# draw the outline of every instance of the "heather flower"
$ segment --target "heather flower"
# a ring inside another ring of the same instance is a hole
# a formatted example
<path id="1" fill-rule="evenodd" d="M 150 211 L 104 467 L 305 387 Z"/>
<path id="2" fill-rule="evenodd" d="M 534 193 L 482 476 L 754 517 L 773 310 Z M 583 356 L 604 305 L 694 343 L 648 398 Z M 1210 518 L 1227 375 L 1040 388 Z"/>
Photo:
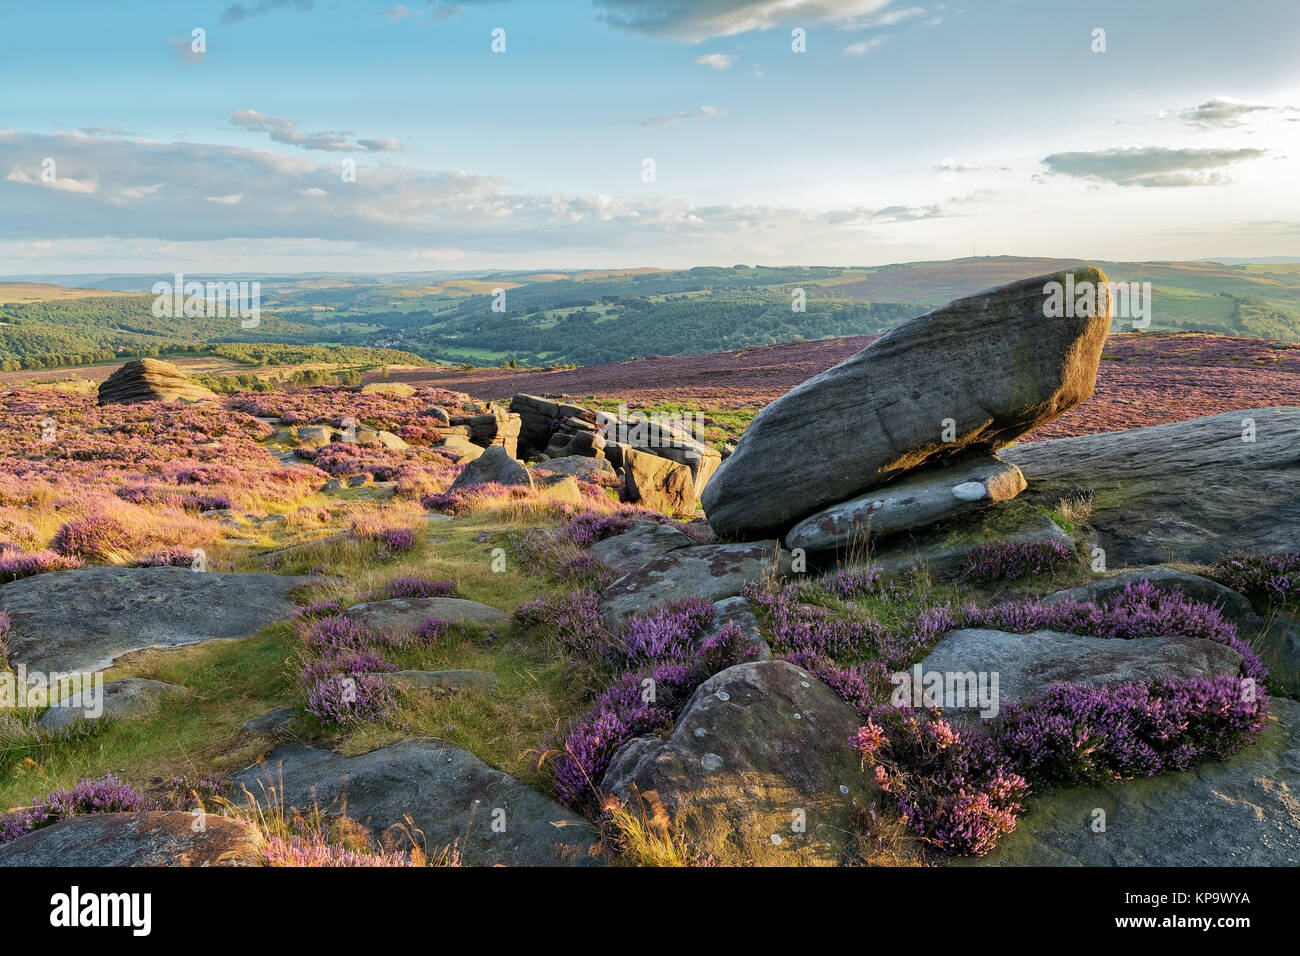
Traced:
<path id="1" fill-rule="evenodd" d="M 306 710 L 326 726 L 344 726 L 382 718 L 391 711 L 395 703 L 393 692 L 382 677 L 365 673 L 350 675 L 334 673 L 317 680 L 307 691 Z"/>
<path id="2" fill-rule="evenodd" d="M 0 817 L 0 844 L 8 843 L 27 833 L 44 828 L 75 815 L 121 812 L 139 810 L 145 808 L 145 801 L 134 789 L 111 774 L 100 780 L 84 780 L 76 784 L 71 791 L 61 788 L 52 791 L 45 797 Z"/>
<path id="3" fill-rule="evenodd" d="M 1215 563 L 1211 570 L 1212 575 L 1226 585 L 1255 599 L 1292 605 L 1300 603 L 1300 552 L 1288 552 L 1266 555 L 1251 555 L 1240 551 Z"/>
<path id="4" fill-rule="evenodd" d="M 358 650 L 376 641 L 375 636 L 359 623 L 340 614 L 312 621 L 303 637 L 303 642 L 308 648 L 333 651 L 343 651 Z"/>
<path id="5" fill-rule="evenodd" d="M 49 550 L 26 553 L 5 550 L 0 556 L 0 584 L 36 574 L 79 568 L 85 563 L 79 558 L 65 556 Z"/>
<path id="6" fill-rule="evenodd" d="M 437 581 L 415 576 L 400 576 L 389 581 L 380 589 L 368 597 L 367 601 L 402 598 L 414 598 L 450 596 L 455 593 L 455 583 L 451 581 Z"/>
<path id="7" fill-rule="evenodd" d="M 1065 566 L 1073 556 L 1071 550 L 1060 540 L 1019 542 L 998 542 L 977 546 L 966 553 L 959 575 L 966 580 L 984 582 L 1010 580 L 1025 576 L 1051 573 Z"/>

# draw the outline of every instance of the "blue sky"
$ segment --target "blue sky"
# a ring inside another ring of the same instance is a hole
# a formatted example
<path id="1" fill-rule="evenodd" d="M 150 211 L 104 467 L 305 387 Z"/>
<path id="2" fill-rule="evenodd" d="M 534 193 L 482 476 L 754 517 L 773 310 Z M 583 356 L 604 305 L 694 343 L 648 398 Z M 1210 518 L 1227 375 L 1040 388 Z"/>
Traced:
<path id="1" fill-rule="evenodd" d="M 279 0 L 201 3 L 57 2 L 0 7 L 0 274 L 117 271 L 360 271 L 722 264 L 865 264 L 998 253 L 1124 259 L 1300 255 L 1300 66 L 1295 55 L 1300 29 L 1293 0 L 1098 2 L 1011 0 L 933 3 L 878 0 L 466 0 L 462 4 Z M 791 50 L 795 28 L 806 31 L 806 52 Z M 505 30 L 505 53 L 490 49 L 496 28 Z M 343 182 L 342 162 L 355 161 L 356 182 Z M 205 51 L 190 49 L 194 29 L 204 30 Z M 1094 52 L 1096 28 L 1105 29 L 1105 52 Z"/>

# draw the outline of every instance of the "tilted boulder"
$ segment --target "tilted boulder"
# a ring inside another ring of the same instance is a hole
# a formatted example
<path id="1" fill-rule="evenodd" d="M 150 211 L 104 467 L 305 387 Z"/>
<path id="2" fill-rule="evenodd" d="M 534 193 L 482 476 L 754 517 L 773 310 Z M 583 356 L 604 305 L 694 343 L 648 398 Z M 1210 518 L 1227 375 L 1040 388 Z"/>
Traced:
<path id="1" fill-rule="evenodd" d="M 193 382 L 175 364 L 146 358 L 126 362 L 98 387 L 97 405 L 128 404 L 150 401 L 166 402 L 176 400 L 191 402 L 216 399 L 216 395 L 210 390 Z"/>
<path id="2" fill-rule="evenodd" d="M 1036 426 L 1052 420 L 1091 395 L 1112 311 L 1105 275 L 1095 268 L 1082 269 L 1024 280 L 958 300 L 892 330 L 853 357 L 808 380 L 760 410 L 703 491 L 702 500 L 711 525 L 719 535 L 744 539 L 782 533 L 802 517 L 880 486 L 901 473 L 926 465 L 994 452 Z M 1095 301 L 1080 314 L 1052 318 L 1052 282 L 1080 289 L 1091 282 Z"/>

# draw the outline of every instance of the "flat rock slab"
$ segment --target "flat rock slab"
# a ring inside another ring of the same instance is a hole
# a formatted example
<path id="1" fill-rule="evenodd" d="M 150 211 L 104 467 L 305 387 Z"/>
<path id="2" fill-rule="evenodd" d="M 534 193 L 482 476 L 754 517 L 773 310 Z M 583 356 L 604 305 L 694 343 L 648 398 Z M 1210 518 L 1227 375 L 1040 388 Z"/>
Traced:
<path id="1" fill-rule="evenodd" d="M 607 566 L 616 571 L 626 574 L 667 553 L 694 544 L 691 538 L 670 524 L 648 521 L 636 523 L 628 532 L 598 541 L 590 546 L 589 552 Z"/>
<path id="2" fill-rule="evenodd" d="M 1061 498 L 1090 493 L 1095 501 L 1091 523 L 1112 567 L 1167 563 L 1211 563 L 1239 549 L 1262 554 L 1295 549 L 1300 537 L 1300 406 L 1230 412 L 1166 425 L 1025 444 L 1006 450 L 1002 456 L 1020 466 L 1029 482 L 1028 496 L 1051 506 Z"/>
<path id="3" fill-rule="evenodd" d="M 287 593 L 309 579 L 265 573 L 198 572 L 178 567 L 134 568 L 94 567 L 36 575 L 0 586 L 0 610 L 10 615 L 13 625 L 7 641 L 11 663 L 47 673 L 92 671 L 104 668 L 123 653 L 153 647 L 177 647 L 210 640 L 243 638 L 293 616 L 297 609 Z"/>
<path id="4" fill-rule="evenodd" d="M 760 410 L 703 491 L 702 503 L 711 524 L 721 537 L 751 538 L 782 534 L 804 517 L 885 484 L 899 474 L 921 466 L 998 450 L 1032 428 L 1050 421 L 1091 395 L 1112 311 L 1104 274 L 1091 267 L 1026 279 L 963 298 L 896 327 L 851 358 L 806 381 Z M 1075 317 L 1049 317 L 1049 283 L 1101 283 L 1101 299 Z"/>
<path id="5" fill-rule="evenodd" d="M 901 576 L 922 565 L 937 573 L 952 573 L 960 568 L 968 552 L 976 546 L 1003 541 L 1017 543 L 1040 542 L 1058 542 L 1072 552 L 1076 549 L 1073 540 L 1049 518 L 1035 507 L 1017 499 L 993 508 L 962 515 L 915 533 L 907 532 L 876 543 L 872 548 L 871 565 L 888 577 Z"/>
<path id="6" fill-rule="evenodd" d="M 249 830 L 235 821 L 213 814 L 206 815 L 204 831 L 193 831 L 194 815 L 183 811 L 154 811 L 148 812 L 99 814 L 74 816 L 0 846 L 0 867 L 197 867 L 255 865 L 258 850 Z"/>
<path id="7" fill-rule="evenodd" d="M 1189 771 L 1095 787 L 1052 790 L 1030 799 L 1028 812 L 990 854 L 981 859 L 957 861 L 966 866 L 1300 866 L 1300 704 L 1276 696 L 1270 703 L 1272 719 L 1254 744 L 1224 762 L 1202 764 Z M 1106 812 L 1104 833 L 1092 830 L 1097 808 Z"/>
<path id="8" fill-rule="evenodd" d="M 782 550 L 776 540 L 737 544 L 698 545 L 674 550 L 652 560 L 610 584 L 602 594 L 602 606 L 607 619 L 615 625 L 627 621 L 637 612 L 667 602 L 693 597 L 714 601 L 738 595 L 747 582 L 759 580 L 772 571 L 785 575 L 790 569 L 790 553 Z"/>
<path id="9" fill-rule="evenodd" d="M 92 688 L 76 694 L 64 701 L 57 702 L 43 713 L 37 723 L 45 729 L 61 729 L 72 725 L 76 720 L 127 719 L 146 716 L 154 712 L 166 697 L 187 693 L 187 687 L 144 678 L 127 678 L 105 684 L 99 692 Z"/>
<path id="10" fill-rule="evenodd" d="M 393 599 L 357 604 L 343 611 L 343 615 L 373 630 L 394 635 L 412 633 L 431 617 L 460 623 L 483 624 L 501 627 L 509 623 L 509 617 L 499 609 L 470 600 L 445 597 L 426 597 Z"/>
<path id="11" fill-rule="evenodd" d="M 1044 630 L 1023 634 L 969 627 L 947 633 L 917 666 L 923 674 L 982 675 L 997 675 L 997 706 L 1043 694 L 1055 683 L 1112 684 L 1157 678 L 1189 679 L 1239 674 L 1242 658 L 1236 650 L 1208 639 L 1158 636 L 1130 639 L 1102 638 Z M 968 684 L 964 700 L 941 699 L 934 702 L 953 710 L 974 710 L 979 704 L 969 699 Z"/>
<path id="12" fill-rule="evenodd" d="M 599 840 L 593 826 L 510 776 L 487 766 L 467 751 L 427 738 L 411 738 L 354 758 L 298 744 L 286 744 L 271 752 L 264 761 L 232 776 L 236 794 L 242 786 L 260 800 L 275 786 L 286 806 L 309 812 L 317 804 L 322 811 L 339 813 L 345 798 L 347 815 L 369 827 L 378 835 L 410 817 L 415 827 L 423 831 L 431 854 L 455 842 L 469 865 L 543 866 L 598 865 L 604 862 L 594 847 Z"/>
<path id="13" fill-rule="evenodd" d="M 699 686 L 682 713 L 669 740 L 646 736 L 629 742 L 615 756 L 603 780 L 603 789 L 638 809 L 639 794 L 654 792 L 674 827 L 692 849 L 720 865 L 839 865 L 851 840 L 850 818 L 855 804 L 865 809 L 877 794 L 871 774 L 864 773 L 849 741 L 861 722 L 855 710 L 818 679 L 786 661 L 741 664 L 718 673 Z M 793 826 L 802 812 L 802 832 Z"/>
<path id="14" fill-rule="evenodd" d="M 988 507 L 1013 498 L 1026 488 L 1026 483 L 1018 467 L 992 456 L 984 456 L 974 460 L 908 474 L 896 481 L 863 495 L 829 507 L 799 522 L 785 536 L 786 547 L 815 551 L 850 548 L 858 541 L 926 527 L 959 514 Z"/>

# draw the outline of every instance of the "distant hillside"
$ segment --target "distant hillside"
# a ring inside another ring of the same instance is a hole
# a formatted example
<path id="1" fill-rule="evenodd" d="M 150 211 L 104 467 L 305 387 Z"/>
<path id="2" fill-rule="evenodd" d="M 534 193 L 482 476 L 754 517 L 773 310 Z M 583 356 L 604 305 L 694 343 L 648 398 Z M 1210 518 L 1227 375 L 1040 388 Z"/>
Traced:
<path id="1" fill-rule="evenodd" d="M 657 355 L 694 355 L 781 343 L 883 332 L 928 309 L 985 288 L 1078 265 L 1085 260 L 998 256 L 853 268 L 738 266 L 666 270 L 653 268 L 398 274 L 385 275 L 319 274 L 262 277 L 263 326 L 251 332 L 218 320 L 157 320 L 149 313 L 149 296 L 97 295 L 33 282 L 4 286 L 17 301 L 0 307 L 0 362 L 44 361 L 49 356 L 87 356 L 109 348 L 137 350 L 168 344 L 256 342 L 394 349 L 451 364 L 475 366 L 514 364 L 538 367 L 611 363 Z M 1098 262 L 1113 281 L 1152 283 L 1151 329 L 1300 341 L 1300 263 Z M 63 277 L 82 286 L 148 290 L 158 275 Z M 1117 333 L 1131 328 L 1126 320 L 1115 324 Z M 186 277 L 200 280 L 256 277 Z"/>

